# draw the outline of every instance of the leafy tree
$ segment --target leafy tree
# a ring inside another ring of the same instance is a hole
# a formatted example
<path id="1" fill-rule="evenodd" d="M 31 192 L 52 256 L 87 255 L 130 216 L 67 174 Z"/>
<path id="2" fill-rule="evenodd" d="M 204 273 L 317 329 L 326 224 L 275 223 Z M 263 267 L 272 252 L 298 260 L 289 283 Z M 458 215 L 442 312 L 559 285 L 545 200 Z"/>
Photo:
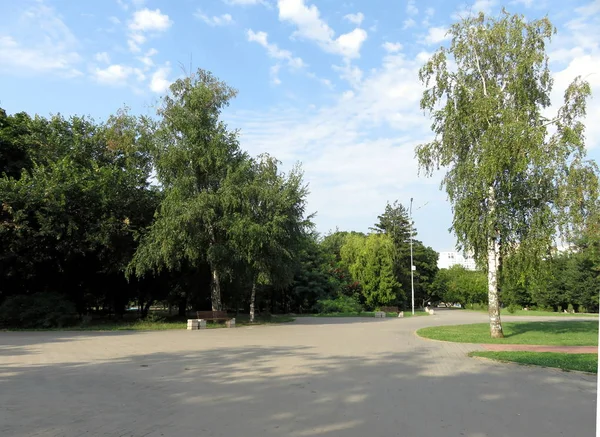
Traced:
<path id="1" fill-rule="evenodd" d="M 510 15 L 504 11 L 499 18 L 487 18 L 482 14 L 464 19 L 452 26 L 448 32 L 452 40 L 449 48 L 440 48 L 420 70 L 420 78 L 426 86 L 421 102 L 422 109 L 430 112 L 433 120 L 432 128 L 437 137 L 431 142 L 418 146 L 417 155 L 420 166 L 429 175 L 440 166 L 448 169 L 442 183 L 451 201 L 454 215 L 452 228 L 462 249 L 472 252 L 479 264 L 487 269 L 491 337 L 503 337 L 499 308 L 499 273 L 501 260 L 510 255 L 522 257 L 518 268 L 531 271 L 548 251 L 558 230 L 564 234 L 584 221 L 590 201 L 597 200 L 597 166 L 585 159 L 584 126 L 580 119 L 585 115 L 586 99 L 590 93 L 589 85 L 577 77 L 566 90 L 564 103 L 553 118 L 543 116 L 550 103 L 552 84 L 545 47 L 555 30 L 547 18 L 530 21 L 519 15 Z"/>
<path id="2" fill-rule="evenodd" d="M 446 303 L 459 303 L 463 308 L 470 304 L 479 304 L 486 303 L 487 299 L 487 290 L 486 277 L 484 273 L 479 271 L 470 271 L 459 265 L 456 265 L 448 269 L 440 269 L 437 274 L 432 286 L 436 296 Z"/>
<path id="3" fill-rule="evenodd" d="M 143 237 L 128 270 L 140 277 L 151 271 L 159 271 L 165 268 L 176 270 L 185 262 L 198 270 L 203 263 L 208 263 L 211 271 L 211 304 L 213 310 L 222 310 L 221 285 L 222 276 L 231 268 L 232 255 L 227 232 L 228 227 L 234 219 L 237 199 L 233 198 L 237 186 L 246 182 L 250 158 L 240 150 L 237 132 L 229 130 L 224 122 L 219 119 L 221 111 L 237 92 L 207 72 L 200 69 L 196 75 L 177 80 L 170 86 L 170 94 L 164 97 L 162 106 L 158 111 L 160 122 L 155 134 L 154 155 L 157 177 L 162 186 L 164 195 L 155 220 Z"/>
<path id="4" fill-rule="evenodd" d="M 232 240 L 232 247 L 248 268 L 252 285 L 250 300 L 250 321 L 254 322 L 256 291 L 259 284 L 268 284 L 284 288 L 290 285 L 293 279 L 293 269 L 297 251 L 307 229 L 311 225 L 310 220 L 304 218 L 307 190 L 302 181 L 302 174 L 297 167 L 287 175 L 279 173 L 277 160 L 267 155 L 262 155 L 254 163 L 248 176 L 252 179 L 237 187 L 237 196 L 230 196 L 242 204 L 234 206 L 234 210 L 241 212 L 227 216 L 229 223 L 227 228 Z"/>
<path id="5" fill-rule="evenodd" d="M 415 240 L 416 232 L 411 223 L 408 209 L 396 200 L 393 204 L 387 204 L 384 213 L 378 217 L 378 222 L 371 229 L 377 233 L 388 235 L 393 243 L 394 276 L 404 290 L 411 290 L 411 266 L 410 245 L 411 233 L 413 240 L 413 265 L 418 269 L 413 272 L 414 279 L 415 298 L 424 304 L 431 299 L 429 288 L 437 272 L 437 253 L 431 247 L 425 247 L 420 241 Z"/>
<path id="6" fill-rule="evenodd" d="M 390 238 L 385 235 L 372 234 L 365 237 L 354 235 L 349 236 L 341 250 L 342 261 L 347 267 L 353 278 L 361 284 L 362 297 L 366 306 L 372 308 L 382 305 L 387 305 L 396 303 L 404 298 L 400 284 L 396 281 L 393 270 L 393 255 L 394 247 Z"/>
<path id="7" fill-rule="evenodd" d="M 122 112 L 119 117 L 126 119 L 132 136 L 129 141 L 121 141 L 121 135 L 111 131 L 114 118 L 102 126 L 82 117 L 63 118 L 57 115 L 47 120 L 40 117 L 28 122 L 27 142 L 32 145 L 30 152 L 31 165 L 16 178 L 6 175 L 0 179 L 0 196 L 2 203 L 0 214 L 0 272 L 3 278 L 0 288 L 0 296 L 11 294 L 28 294 L 44 291 L 61 293 L 77 304 L 80 313 L 90 305 L 97 306 L 99 301 L 105 301 L 112 294 L 110 304 L 115 308 L 125 306 L 134 290 L 125 281 L 123 270 L 134 251 L 136 232 L 146 227 L 152 218 L 158 197 L 156 192 L 148 187 L 150 166 L 142 157 L 146 139 L 142 126 Z M 116 143 L 108 148 L 109 135 Z"/>

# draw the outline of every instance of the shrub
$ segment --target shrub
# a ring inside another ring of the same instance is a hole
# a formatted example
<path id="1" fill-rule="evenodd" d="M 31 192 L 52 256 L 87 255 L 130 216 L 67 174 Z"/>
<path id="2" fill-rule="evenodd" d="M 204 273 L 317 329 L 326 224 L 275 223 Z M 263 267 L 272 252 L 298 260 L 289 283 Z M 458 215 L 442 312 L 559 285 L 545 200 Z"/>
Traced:
<path id="1" fill-rule="evenodd" d="M 507 307 L 507 311 L 512 314 L 516 313 L 521 307 L 518 304 L 514 303 L 512 304 L 511 304 Z"/>
<path id="2" fill-rule="evenodd" d="M 568 313 L 574 313 L 574 308 L 572 304 L 568 304 L 568 305 L 567 309 Z"/>
<path id="3" fill-rule="evenodd" d="M 42 292 L 31 295 L 20 295 L 9 297 L 5 301 L 0 307 L 0 326 L 8 328 L 43 328 L 64 327 L 75 323 L 77 319 L 76 309 L 72 302 L 66 299 L 61 294 Z"/>
<path id="4" fill-rule="evenodd" d="M 317 311 L 320 313 L 357 313 L 363 310 L 361 306 L 354 298 L 346 296 L 340 296 L 335 299 L 331 299 L 319 300 L 317 303 Z"/>
<path id="5" fill-rule="evenodd" d="M 577 311 L 579 313 L 586 313 L 588 312 L 587 308 L 583 305 L 579 305 Z"/>
<path id="6" fill-rule="evenodd" d="M 558 313 L 562 313 L 563 311 L 563 309 L 561 305 L 558 305 L 557 307 L 557 311 Z"/>

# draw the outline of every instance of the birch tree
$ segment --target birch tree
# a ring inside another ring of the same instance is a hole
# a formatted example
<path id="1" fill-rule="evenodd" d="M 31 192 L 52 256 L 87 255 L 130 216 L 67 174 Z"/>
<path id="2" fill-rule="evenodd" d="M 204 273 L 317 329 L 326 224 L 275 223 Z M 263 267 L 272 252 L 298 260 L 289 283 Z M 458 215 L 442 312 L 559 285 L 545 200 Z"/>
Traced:
<path id="1" fill-rule="evenodd" d="M 179 269 L 184 261 L 196 269 L 203 263 L 209 263 L 211 271 L 211 303 L 213 311 L 222 310 L 221 289 L 222 276 L 231 258 L 227 227 L 236 213 L 231 207 L 236 201 L 230 197 L 235 193 L 234 187 L 246 182 L 246 170 L 250 163 L 249 157 L 240 150 L 237 131 L 230 130 L 220 118 L 221 111 L 236 94 L 235 90 L 220 81 L 208 72 L 200 70 L 194 75 L 178 80 L 171 85 L 169 94 L 162 99 L 162 105 L 157 112 L 160 119 L 155 135 L 154 160 L 157 178 L 163 189 L 164 197 L 156 214 L 155 220 L 142 239 L 129 267 L 129 273 L 143 276 L 148 272 L 166 268 L 172 270 Z"/>
<path id="2" fill-rule="evenodd" d="M 431 115 L 434 140 L 417 147 L 416 154 L 421 168 L 428 175 L 440 168 L 447 170 L 442 181 L 453 209 L 452 229 L 457 238 L 459 248 L 473 253 L 477 262 L 487 270 L 490 329 L 492 338 L 503 338 L 500 315 L 499 276 L 502 257 L 520 256 L 519 269 L 532 269 L 557 241 L 563 241 L 573 229 L 583 225 L 598 194 L 596 190 L 597 170 L 595 163 L 586 159 L 583 122 L 590 85 L 577 76 L 565 91 L 561 107 L 551 106 L 550 97 L 553 85 L 546 48 L 555 30 L 548 18 L 531 21 L 520 15 L 512 15 L 504 11 L 498 18 L 481 15 L 460 20 L 449 29 L 450 45 L 437 50 L 420 71 L 419 76 L 425 87 L 420 107 Z"/>

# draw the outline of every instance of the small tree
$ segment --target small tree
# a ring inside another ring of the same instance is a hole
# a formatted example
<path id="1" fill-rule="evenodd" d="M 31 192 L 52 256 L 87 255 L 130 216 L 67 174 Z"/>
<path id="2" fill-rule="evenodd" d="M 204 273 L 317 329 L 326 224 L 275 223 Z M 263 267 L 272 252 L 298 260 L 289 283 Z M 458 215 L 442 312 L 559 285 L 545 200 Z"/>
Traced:
<path id="1" fill-rule="evenodd" d="M 442 183 L 448 194 L 454 213 L 452 228 L 462 249 L 473 252 L 478 263 L 486 268 L 488 279 L 489 314 L 491 337 L 503 337 L 500 315 L 499 288 L 498 278 L 502 258 L 510 254 L 521 257 L 519 268 L 530 269 L 548 252 L 557 234 L 565 235 L 585 221 L 590 201 L 597 199 L 597 165 L 585 160 L 584 127 L 580 119 L 585 115 L 586 99 L 590 94 L 590 85 L 578 78 L 565 90 L 563 105 L 552 118 L 545 117 L 553 82 L 548 66 L 546 44 L 556 31 L 548 19 L 529 21 L 519 15 L 511 15 L 504 11 L 499 18 L 487 18 L 482 14 L 464 19 L 452 26 L 448 32 L 452 38 L 450 48 L 441 47 L 420 70 L 420 78 L 426 87 L 421 102 L 421 108 L 429 112 L 433 120 L 432 129 L 436 136 L 434 140 L 416 147 L 420 166 L 429 175 L 440 166 L 448 169 Z"/>

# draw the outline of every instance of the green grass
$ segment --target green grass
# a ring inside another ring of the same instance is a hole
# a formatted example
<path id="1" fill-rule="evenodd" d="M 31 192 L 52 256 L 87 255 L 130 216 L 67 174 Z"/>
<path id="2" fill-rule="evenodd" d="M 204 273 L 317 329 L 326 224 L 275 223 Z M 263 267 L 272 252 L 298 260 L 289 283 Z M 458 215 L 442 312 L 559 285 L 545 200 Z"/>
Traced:
<path id="1" fill-rule="evenodd" d="M 37 329 L 8 329 L 12 331 L 140 331 L 163 330 L 183 330 L 187 329 L 187 319 L 174 317 L 161 320 L 124 320 L 120 321 L 101 319 L 93 321 L 87 324 L 83 324 L 69 327 L 59 328 Z M 256 317 L 254 325 L 274 324 L 292 322 L 294 317 L 283 315 L 273 315 L 270 317 Z M 244 314 L 239 314 L 236 318 L 236 326 L 244 326 L 249 325 L 249 316 Z M 212 323 L 208 322 L 206 328 L 211 329 L 226 327 L 224 323 Z"/>
<path id="2" fill-rule="evenodd" d="M 501 310 L 501 315 L 508 316 L 529 316 L 558 317 L 598 317 L 598 314 L 594 313 L 563 313 L 548 311 L 529 310 L 527 311 L 521 309 L 511 313 L 505 308 Z M 486 313 L 489 311 L 487 309 L 483 309 L 479 310 L 475 309 L 465 309 L 465 311 L 472 311 Z"/>
<path id="3" fill-rule="evenodd" d="M 358 312 L 336 313 L 331 313 L 299 314 L 293 316 L 295 317 L 341 317 L 374 317 L 375 312 L 364 311 L 366 312 Z M 394 312 L 390 313 L 386 313 L 386 317 L 391 318 L 397 318 L 397 313 Z M 423 311 L 415 311 L 415 316 L 424 316 L 428 314 Z M 404 317 L 412 317 L 411 310 L 407 311 L 404 311 Z"/>
<path id="4" fill-rule="evenodd" d="M 502 352 L 478 351 L 476 352 L 471 352 L 469 356 L 481 357 L 506 362 L 513 362 L 521 364 L 538 366 L 562 369 L 567 371 L 572 370 L 593 373 L 597 373 L 598 369 L 598 354 L 572 354 L 549 352 L 532 352 L 510 351 Z"/>
<path id="5" fill-rule="evenodd" d="M 479 324 L 444 326 L 423 328 L 417 331 L 418 336 L 430 339 L 466 343 L 516 344 L 551 345 L 571 345 L 575 346 L 598 345 L 598 321 L 553 321 L 551 322 L 503 322 L 503 327 L 505 338 L 501 339 L 491 339 L 489 332 L 489 324 L 485 323 Z"/>

